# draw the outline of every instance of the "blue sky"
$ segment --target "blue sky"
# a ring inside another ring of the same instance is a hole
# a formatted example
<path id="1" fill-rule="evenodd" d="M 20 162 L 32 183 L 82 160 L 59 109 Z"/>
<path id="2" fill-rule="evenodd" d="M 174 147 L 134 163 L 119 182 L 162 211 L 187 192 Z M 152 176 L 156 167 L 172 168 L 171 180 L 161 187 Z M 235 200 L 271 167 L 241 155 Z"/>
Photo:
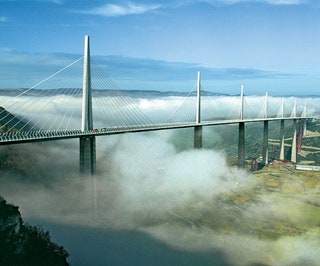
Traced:
<path id="1" fill-rule="evenodd" d="M 168 0 L 148 1 L 144 0 L 122 1 L 94 0 L 0 0 L 0 70 L 1 88 L 29 87 L 80 57 L 83 52 L 83 41 L 85 33 L 90 35 L 92 57 L 117 84 L 122 89 L 141 89 L 190 91 L 195 83 L 198 69 L 202 72 L 202 83 L 205 90 L 234 94 L 239 92 L 240 85 L 244 84 L 247 94 L 263 94 L 267 91 L 272 95 L 290 95 L 320 94 L 320 2 L 316 0 Z"/>

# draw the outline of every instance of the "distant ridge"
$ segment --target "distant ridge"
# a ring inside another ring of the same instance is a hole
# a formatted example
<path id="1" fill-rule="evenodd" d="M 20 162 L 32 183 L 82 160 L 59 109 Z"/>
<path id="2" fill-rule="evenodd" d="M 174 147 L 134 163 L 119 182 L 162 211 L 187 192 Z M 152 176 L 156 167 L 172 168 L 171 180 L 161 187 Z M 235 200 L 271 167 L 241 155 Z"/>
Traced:
<path id="1" fill-rule="evenodd" d="M 30 130 L 31 128 L 32 127 L 18 117 L 12 114 L 0 106 L 0 133 L 5 132 L 12 131 L 10 132 L 18 131 L 23 129 L 26 130 Z"/>
<path id="2" fill-rule="evenodd" d="M 167 91 L 161 92 L 163 91 L 151 90 L 99 90 L 93 89 L 94 96 L 115 96 L 124 95 L 135 98 L 139 98 L 144 97 L 142 98 L 162 97 L 177 96 L 184 97 L 189 93 L 183 92 Z M 50 93 L 51 96 L 64 95 L 82 95 L 82 89 L 66 88 L 60 88 L 58 89 L 54 89 L 54 92 Z M 19 95 L 28 90 L 29 89 L 25 89 L 22 88 L 18 89 L 0 89 L 0 96 L 15 96 Z M 229 94 L 213 92 L 205 91 L 201 91 L 201 96 L 230 96 Z M 33 96 L 42 96 L 44 90 L 40 89 L 33 89 L 24 95 Z M 196 95 L 196 91 L 190 94 L 192 95 Z"/>
<path id="3" fill-rule="evenodd" d="M 188 92 L 165 91 L 151 90 L 101 90 L 93 89 L 94 96 L 128 96 L 134 98 L 141 98 L 164 97 L 168 97 L 172 96 L 183 97 L 189 94 Z M 27 88 L 20 88 L 10 89 L 4 88 L 0 90 L 0 96 L 10 96 L 12 97 L 20 95 L 39 97 L 43 97 L 43 91 L 46 91 L 50 89 L 34 89 L 30 90 Z M 51 89 L 50 95 L 46 95 L 46 97 L 62 95 L 75 95 L 79 97 L 82 95 L 82 88 L 59 88 L 57 89 Z M 201 96 L 240 96 L 240 94 L 232 94 L 216 92 L 205 91 L 201 91 Z M 286 97 L 309 98 L 319 98 L 320 95 L 316 95 L 312 94 L 308 95 L 269 95 L 275 97 Z M 197 92 L 193 91 L 190 95 L 195 96 Z M 251 95 L 246 96 L 265 96 L 263 95 L 258 95 L 255 94 Z M 25 93 L 28 89 L 29 91 Z"/>

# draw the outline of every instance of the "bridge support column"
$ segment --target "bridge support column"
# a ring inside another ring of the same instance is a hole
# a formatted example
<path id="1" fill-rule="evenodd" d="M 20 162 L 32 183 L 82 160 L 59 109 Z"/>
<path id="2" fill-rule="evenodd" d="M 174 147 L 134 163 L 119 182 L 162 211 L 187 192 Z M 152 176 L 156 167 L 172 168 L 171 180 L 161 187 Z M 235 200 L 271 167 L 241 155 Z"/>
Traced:
<path id="1" fill-rule="evenodd" d="M 196 118 L 196 123 L 199 124 L 201 123 L 201 74 L 199 70 L 197 80 L 197 99 Z M 199 125 L 194 127 L 194 148 L 199 149 L 203 148 L 202 147 L 202 126 Z"/>
<path id="2" fill-rule="evenodd" d="M 90 57 L 90 53 L 89 36 L 85 35 L 84 54 L 83 79 L 83 86 L 82 109 L 82 118 L 81 131 L 83 132 L 92 131 L 93 129 L 92 100 L 91 80 Z M 96 145 L 95 136 L 89 137 L 80 137 L 80 172 L 84 174 L 89 174 L 94 175 L 96 167 Z"/>
<path id="3" fill-rule="evenodd" d="M 238 144 L 238 167 L 241 168 L 245 168 L 245 123 L 243 122 L 239 122 L 239 127 Z"/>
<path id="4" fill-rule="evenodd" d="M 279 159 L 282 161 L 284 161 L 285 157 L 284 159 L 284 120 L 280 120 L 280 155 Z"/>
<path id="5" fill-rule="evenodd" d="M 263 162 L 266 166 L 268 163 L 268 159 L 269 161 L 268 154 L 268 121 L 266 121 L 268 120 L 264 121 L 264 125 L 263 138 L 263 152 L 262 156 L 263 158 Z"/>
<path id="6" fill-rule="evenodd" d="M 96 143 L 94 135 L 93 137 L 81 137 L 80 140 L 80 171 L 82 174 L 89 175 L 93 175 L 95 174 L 96 166 Z"/>
<path id="7" fill-rule="evenodd" d="M 291 161 L 292 163 L 296 163 L 297 161 L 297 121 L 295 118 L 293 121 L 293 135 L 292 142 L 291 157 Z"/>
<path id="8" fill-rule="evenodd" d="M 202 126 L 195 126 L 194 129 L 194 148 L 197 149 L 201 149 L 202 147 Z"/>

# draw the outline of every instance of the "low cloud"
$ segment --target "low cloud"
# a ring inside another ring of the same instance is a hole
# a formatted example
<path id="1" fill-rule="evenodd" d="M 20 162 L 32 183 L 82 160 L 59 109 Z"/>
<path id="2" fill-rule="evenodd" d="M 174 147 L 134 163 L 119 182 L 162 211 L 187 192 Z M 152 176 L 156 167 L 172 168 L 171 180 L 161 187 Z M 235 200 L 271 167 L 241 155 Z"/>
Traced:
<path id="1" fill-rule="evenodd" d="M 94 180 L 90 177 L 80 177 L 77 173 L 77 156 L 73 156 L 78 152 L 78 141 L 49 143 L 45 145 L 25 145 L 23 150 L 15 150 L 17 158 L 24 158 L 20 163 L 27 166 L 33 162 L 29 170 L 31 174 L 27 180 L 16 173 L 2 171 L 0 180 L 1 194 L 9 200 L 19 205 L 23 214 L 27 218 L 39 218 L 60 223 L 73 224 L 87 226 L 92 224 L 92 213 L 96 211 L 96 226 L 126 229 L 138 228 L 142 229 L 151 225 L 156 221 L 152 216 L 159 217 L 161 222 L 169 212 L 195 204 L 201 206 L 203 202 L 210 200 L 217 195 L 249 185 L 246 173 L 241 170 L 228 167 L 223 153 L 207 150 L 190 150 L 178 151 L 166 135 L 156 134 L 129 134 L 121 136 L 111 136 L 97 140 L 97 156 L 98 173 Z M 25 157 L 26 153 L 30 153 L 31 157 Z M 150 215 L 151 219 L 145 219 Z"/>
<path id="2" fill-rule="evenodd" d="M 70 226 L 81 226 L 106 230 L 127 230 L 143 232 L 175 249 L 196 252 L 211 252 L 219 250 L 227 259 L 231 265 L 255 265 L 259 264 L 276 265 L 317 265 L 319 258 L 319 231 L 317 227 L 318 220 L 306 210 L 307 203 L 273 193 L 263 193 L 257 180 L 241 170 L 228 166 L 224 152 L 206 149 L 198 150 L 190 149 L 189 143 L 191 135 L 184 130 L 131 134 L 97 137 L 97 174 L 94 178 L 78 175 L 78 140 L 60 141 L 28 145 L 0 147 L 1 154 L 10 153 L 10 162 L 19 166 L 10 170 L 0 170 L 0 194 L 10 202 L 19 206 L 25 220 L 36 220 Z M 152 118 L 160 118 L 159 113 L 168 108 L 172 110 L 183 100 L 179 97 L 153 98 L 133 98 L 134 103 Z M 41 97 L 37 99 L 42 103 L 42 114 L 46 117 L 54 115 L 58 107 L 66 113 L 75 107 L 80 113 L 81 99 L 68 96 L 53 96 L 51 105 L 46 105 Z M 207 99 L 203 105 L 205 111 L 210 111 L 210 104 L 220 107 L 215 111 L 223 113 L 239 102 L 239 97 L 216 97 L 211 100 Z M 284 225 L 285 231 L 274 238 L 260 238 L 261 229 L 280 231 L 277 227 L 279 223 Z M 265 97 L 252 96 L 247 98 L 251 106 L 262 107 Z M 236 200 L 241 200 L 257 188 L 258 190 L 256 198 L 249 200 L 242 205 L 236 204 Z M 302 104 L 304 99 L 291 97 L 286 99 L 286 105 L 289 110 L 297 99 Z M 96 121 L 103 126 L 105 113 L 96 111 Z M 308 102 L 319 111 L 319 99 L 309 98 Z M 269 102 L 280 108 L 281 98 L 271 97 Z M 217 133 L 209 131 L 206 138 L 218 141 Z M 72 125 L 80 124 L 80 116 L 72 117 Z M 38 113 L 32 103 L 29 110 L 33 115 Z M 317 206 L 308 206 L 309 210 L 317 210 Z M 287 233 L 287 228 L 293 232 L 294 237 Z M 302 219 L 309 213 L 311 219 Z M 124 106 L 132 111 L 133 105 Z M 301 228 L 301 233 L 297 234 L 297 228 Z M 1 103 L 8 99 L 1 98 Z"/>
<path id="3" fill-rule="evenodd" d="M 98 96 L 93 98 L 93 126 L 97 128 L 134 125 L 152 125 L 166 123 L 195 122 L 196 113 L 196 97 L 190 97 L 186 98 L 181 96 L 133 98 L 126 96 L 124 92 L 120 97 L 114 97 Z M 81 121 L 81 112 L 82 100 L 81 95 L 48 95 L 49 90 L 42 90 L 37 97 L 24 95 L 19 97 L 0 96 L 1 102 L 1 106 L 10 112 L 17 115 L 35 129 L 50 130 L 80 129 Z M 207 121 L 237 119 L 240 117 L 241 102 L 239 96 L 214 96 L 216 97 L 203 96 L 201 106 L 201 116 L 202 121 Z M 314 116 L 320 112 L 319 106 L 320 97 L 307 98 L 291 97 L 276 97 L 268 96 L 268 117 L 281 117 L 282 105 L 282 99 L 284 102 L 284 117 L 292 116 L 295 104 L 297 104 L 296 112 L 298 117 L 302 115 L 306 103 L 307 111 L 307 116 Z M 265 116 L 265 96 L 245 96 L 244 105 L 244 118 L 261 118 Z M 75 92 L 80 93 L 80 89 Z"/>
<path id="4" fill-rule="evenodd" d="M 214 90 L 223 91 L 223 86 L 219 89 L 217 84 L 222 84 L 227 85 L 231 82 L 235 84 L 233 88 L 228 91 L 234 91 L 235 87 L 240 85 L 243 81 L 270 80 L 280 81 L 283 79 L 292 79 L 302 76 L 302 74 L 266 70 L 260 69 L 238 68 L 223 68 L 207 67 L 196 63 L 170 62 L 160 60 L 141 58 L 134 58 L 109 55 L 111 56 L 92 56 L 93 69 L 98 68 L 108 75 L 119 85 L 121 89 L 137 89 L 167 91 L 181 91 L 188 92 L 195 84 L 197 72 L 201 70 L 204 87 L 207 84 L 206 90 Z M 82 57 L 82 55 L 70 54 L 33 54 L 11 51 L 3 51 L 0 60 L 0 70 L 3 74 L 3 79 L 1 85 L 2 88 L 21 88 L 31 87 L 47 77 L 69 65 L 74 61 Z M 69 72 L 64 71 L 63 74 L 64 83 L 57 83 L 53 86 L 63 88 L 77 84 L 82 84 L 82 66 L 81 62 L 67 69 Z M 101 75 L 96 75 L 96 71 L 92 71 L 92 82 L 100 83 L 101 79 Z"/>
<path id="5" fill-rule="evenodd" d="M 194 253 L 213 252 L 219 250 L 231 265 L 317 265 L 319 258 L 319 231 L 315 220 L 298 235 L 290 236 L 285 234 L 274 239 L 256 237 L 256 228 L 267 224 L 272 229 L 273 223 L 280 221 L 290 227 L 290 217 L 305 216 L 305 208 L 300 208 L 292 198 L 285 198 L 287 202 L 279 201 L 279 197 L 272 193 L 263 195 L 244 209 L 223 199 L 229 195 L 240 195 L 256 186 L 256 181 L 241 170 L 228 167 L 223 153 L 210 150 L 188 150 L 178 151 L 168 139 L 160 134 L 132 134 L 97 138 L 98 160 L 98 174 L 94 179 L 76 175 L 78 142 L 58 142 L 38 148 L 25 145 L 23 150 L 28 153 L 34 169 L 34 174 L 27 179 L 18 176 L 13 172 L 1 172 L 0 185 L 2 194 L 9 202 L 19 205 L 24 218 L 65 225 L 90 227 L 108 230 L 128 230 L 146 233 L 155 239 L 177 250 L 189 251 Z M 177 134 L 177 138 L 184 138 L 183 134 Z M 290 212 L 295 215 L 286 217 Z"/>
<path id="6" fill-rule="evenodd" d="M 264 2 L 275 5 L 294 5 L 305 4 L 309 2 L 308 0 L 261 0 L 261 2 Z"/>

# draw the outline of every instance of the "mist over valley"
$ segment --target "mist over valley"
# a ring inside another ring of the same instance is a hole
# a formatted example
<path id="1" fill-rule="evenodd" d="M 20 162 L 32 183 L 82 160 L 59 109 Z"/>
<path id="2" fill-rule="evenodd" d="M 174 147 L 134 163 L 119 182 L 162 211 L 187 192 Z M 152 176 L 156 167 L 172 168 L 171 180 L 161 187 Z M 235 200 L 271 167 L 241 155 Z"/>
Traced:
<path id="1" fill-rule="evenodd" d="M 42 226 L 50 231 L 54 240 L 65 247 L 70 254 L 70 265 L 106 265 L 129 265 L 133 262 L 142 265 L 160 265 L 171 263 L 178 265 L 261 265 L 317 265 L 319 258 L 319 172 L 302 172 L 289 165 L 267 166 L 255 173 L 239 169 L 234 163 L 236 159 L 238 130 L 237 125 L 203 127 L 203 149 L 193 149 L 193 128 L 97 137 L 97 174 L 93 177 L 79 175 L 79 143 L 78 139 L 6 146 L 0 146 L 0 194 L 9 202 L 18 205 L 25 220 Z M 178 96 L 168 96 L 160 98 L 134 97 L 132 102 L 154 121 L 162 121 L 181 104 L 183 98 Z M 57 95 L 50 99 L 50 105 L 41 104 L 42 111 L 40 115 L 35 104 L 27 109 L 31 116 L 37 114 L 39 121 L 45 121 L 56 114 L 57 108 L 80 110 L 80 98 Z M 222 117 L 233 108 L 236 116 L 239 97 L 229 96 L 204 97 L 203 104 L 204 119 L 216 115 Z M 259 158 L 262 144 L 262 124 L 254 123 L 246 125 L 246 158 L 249 164 L 252 158 Z M 301 98 L 290 97 L 285 101 L 289 113 L 295 101 L 303 103 L 307 101 L 310 114 L 319 112 L 318 98 Z M 319 147 L 319 125 L 317 121 L 308 121 L 310 138 L 304 138 L 310 147 Z M 310 148 L 309 152 L 301 155 L 299 161 L 306 160 L 319 166 L 317 150 Z M 105 127 L 105 114 L 94 109 L 95 127 Z M 279 134 L 279 122 L 270 122 L 269 138 L 277 140 Z M 247 103 L 252 108 L 263 105 L 264 97 L 250 96 Z M 270 113 L 277 113 L 282 99 L 270 97 Z M 292 121 L 286 121 L 287 153 L 292 135 Z M 80 115 L 74 115 L 69 123 L 72 128 L 80 127 Z M 279 148 L 275 140 L 274 146 L 270 142 L 271 158 L 278 156 Z M 175 113 L 176 117 L 182 117 L 186 112 L 178 109 Z M 15 111 L 28 121 L 28 113 Z M 13 101 L 6 96 L 1 96 L 2 102 Z M 186 108 L 194 108 L 191 101 Z M 125 260 L 120 249 L 128 256 Z"/>

